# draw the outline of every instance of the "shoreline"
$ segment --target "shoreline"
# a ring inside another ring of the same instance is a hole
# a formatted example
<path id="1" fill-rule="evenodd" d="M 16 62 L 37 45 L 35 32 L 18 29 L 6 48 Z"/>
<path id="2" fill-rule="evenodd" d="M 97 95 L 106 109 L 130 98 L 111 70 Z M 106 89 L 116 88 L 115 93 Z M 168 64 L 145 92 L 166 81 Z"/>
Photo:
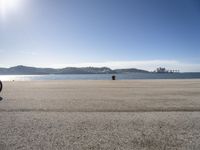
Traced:
<path id="1" fill-rule="evenodd" d="M 190 80 L 188 81 L 195 80 L 200 80 L 200 78 L 192 78 L 176 79 L 171 79 L 167 78 L 165 79 L 117 79 L 113 81 L 112 79 L 66 79 L 64 80 L 60 79 L 44 80 L 0 80 L 3 82 L 35 82 L 33 81 L 40 82 L 58 82 L 73 81 L 92 81 L 96 82 L 101 81 L 99 82 L 104 81 L 110 81 L 114 82 L 119 81 L 164 81 L 166 80 L 171 81 L 169 80 L 176 81 L 183 81 Z"/>
<path id="2" fill-rule="evenodd" d="M 174 80 L 179 79 L 200 79 L 200 73 L 190 73 L 166 74 L 162 73 L 164 74 L 152 73 L 154 74 L 148 73 L 135 73 L 131 74 L 74 74 L 69 74 L 51 75 L 53 74 L 47 75 L 0 75 L 0 80 L 5 81 L 30 81 L 28 80 L 35 81 L 40 81 L 45 80 L 49 81 L 54 80 L 93 80 L 110 80 L 112 79 L 112 75 L 114 75 L 116 76 L 116 80 L 166 80 L 170 79 Z"/>

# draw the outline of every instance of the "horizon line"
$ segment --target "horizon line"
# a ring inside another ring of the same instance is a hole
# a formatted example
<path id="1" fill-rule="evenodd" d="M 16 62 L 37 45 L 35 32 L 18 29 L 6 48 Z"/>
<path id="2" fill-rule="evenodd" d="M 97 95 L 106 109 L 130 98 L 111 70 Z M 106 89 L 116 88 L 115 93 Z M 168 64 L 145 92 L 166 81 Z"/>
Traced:
<path id="1" fill-rule="evenodd" d="M 42 65 L 40 64 L 34 64 L 36 65 L 31 64 L 15 65 L 16 64 L 10 65 L 1 65 L 0 68 L 9 68 L 17 66 L 22 66 L 40 68 L 51 68 L 55 69 L 71 67 L 77 68 L 90 67 L 106 67 L 112 69 L 131 69 L 131 68 L 144 70 L 149 71 L 153 71 L 160 67 L 167 68 L 165 69 L 172 70 L 179 70 L 182 72 L 200 72 L 200 64 L 190 63 L 183 62 L 175 60 L 145 60 L 143 61 L 113 61 L 95 62 L 91 62 L 75 63 L 51 64 Z M 6 67 L 1 67 L 1 66 L 5 66 Z"/>

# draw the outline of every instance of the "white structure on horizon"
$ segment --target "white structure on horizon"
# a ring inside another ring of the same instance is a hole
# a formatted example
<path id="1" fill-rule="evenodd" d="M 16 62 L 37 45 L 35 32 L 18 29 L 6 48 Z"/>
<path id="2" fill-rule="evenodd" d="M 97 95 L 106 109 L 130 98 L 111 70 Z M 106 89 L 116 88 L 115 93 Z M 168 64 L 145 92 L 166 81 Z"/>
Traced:
<path id="1" fill-rule="evenodd" d="M 168 70 L 165 68 L 160 67 L 158 68 L 157 68 L 155 72 L 160 73 L 179 73 L 179 70 Z"/>

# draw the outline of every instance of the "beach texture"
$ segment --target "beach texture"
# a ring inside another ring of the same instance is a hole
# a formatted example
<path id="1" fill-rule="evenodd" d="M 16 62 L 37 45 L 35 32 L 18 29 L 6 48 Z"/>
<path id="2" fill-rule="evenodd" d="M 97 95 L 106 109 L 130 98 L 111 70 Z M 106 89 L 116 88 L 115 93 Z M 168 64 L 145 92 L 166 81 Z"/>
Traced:
<path id="1" fill-rule="evenodd" d="M 199 150 L 200 146 L 200 80 L 144 80 L 110 81 L 38 81 L 3 82 L 4 88 L 1 94 L 0 109 L 0 149 L 78 149 L 109 149 L 113 150 L 124 149 L 128 149 L 158 150 L 175 149 L 186 150 L 190 149 Z"/>

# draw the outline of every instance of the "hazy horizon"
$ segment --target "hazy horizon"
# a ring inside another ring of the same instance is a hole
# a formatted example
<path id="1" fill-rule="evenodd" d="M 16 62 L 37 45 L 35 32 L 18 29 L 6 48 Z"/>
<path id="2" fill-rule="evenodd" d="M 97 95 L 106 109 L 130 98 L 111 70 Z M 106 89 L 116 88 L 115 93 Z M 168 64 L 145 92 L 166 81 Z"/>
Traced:
<path id="1" fill-rule="evenodd" d="M 99 63 L 101 62 L 95 63 L 91 63 L 73 64 L 62 64 L 55 66 L 33 66 L 20 64 L 13 66 L 0 66 L 0 68 L 7 68 L 19 66 L 33 67 L 40 68 L 48 68 L 59 69 L 67 67 L 99 67 L 97 68 L 103 67 L 107 67 L 111 69 L 130 69 L 132 68 L 145 70 L 150 71 L 155 71 L 157 68 L 162 67 L 166 68 L 168 70 L 178 70 L 177 68 L 181 69 L 180 72 L 200 72 L 200 71 L 194 71 L 190 68 L 195 67 L 200 67 L 198 66 L 194 66 L 197 64 L 181 64 L 180 62 L 172 61 L 162 61 L 157 60 L 153 61 L 133 61 L 127 62 L 123 61 L 119 62 L 109 62 Z M 162 64 L 161 63 L 163 64 L 159 66 L 158 64 Z M 186 70 L 188 71 L 185 71 Z"/>
<path id="2" fill-rule="evenodd" d="M 20 65 L 38 67 L 62 68 L 63 67 L 84 67 L 88 66 L 97 67 L 101 67 L 105 66 L 112 69 L 131 68 L 137 68 L 152 71 L 159 67 L 165 67 L 168 69 L 176 69 L 182 72 L 200 72 L 200 2 L 196 0 L 118 0 L 61 0 L 57 1 L 53 0 L 0 0 L 0 67 L 10 67 Z"/>

